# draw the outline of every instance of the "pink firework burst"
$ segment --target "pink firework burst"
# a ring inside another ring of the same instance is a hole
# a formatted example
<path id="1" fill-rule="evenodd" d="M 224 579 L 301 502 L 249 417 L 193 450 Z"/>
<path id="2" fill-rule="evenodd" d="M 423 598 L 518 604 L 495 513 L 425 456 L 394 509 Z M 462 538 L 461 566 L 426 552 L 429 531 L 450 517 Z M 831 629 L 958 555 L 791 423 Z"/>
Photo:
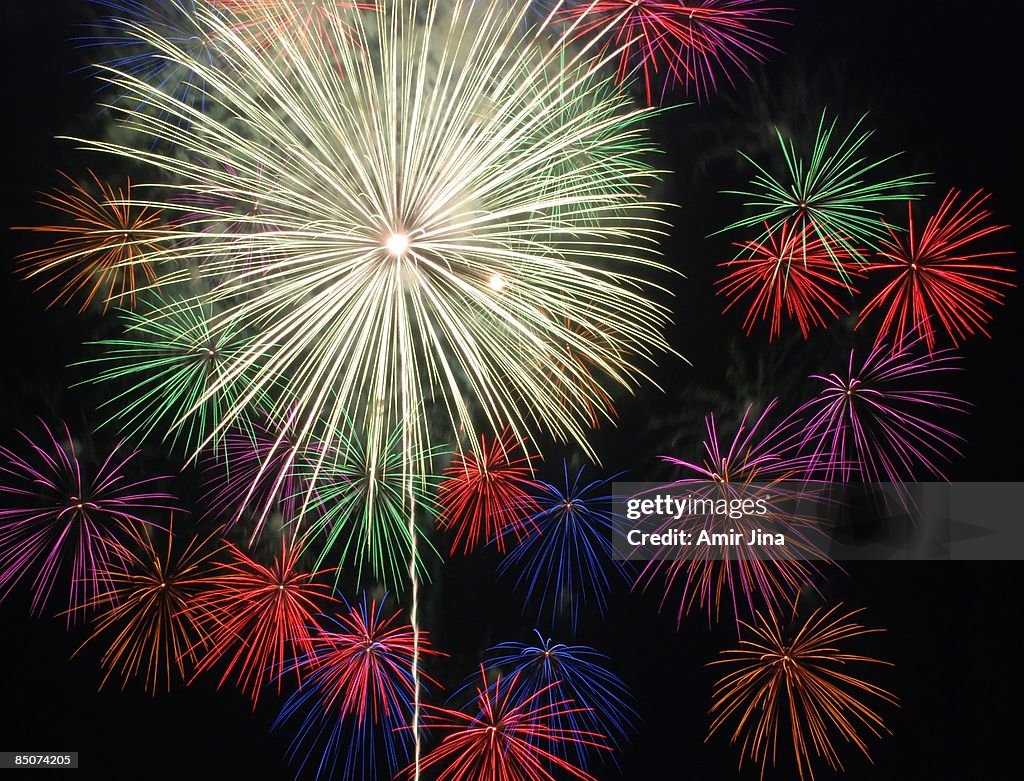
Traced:
<path id="1" fill-rule="evenodd" d="M 758 0 L 699 0 L 695 2 L 674 2 L 668 0 L 575 0 L 559 11 L 559 18 L 574 25 L 570 36 L 585 41 L 600 38 L 599 56 L 616 58 L 616 77 L 621 83 L 636 74 L 648 104 L 661 102 L 669 90 L 679 85 L 685 93 L 703 101 L 716 90 L 721 79 L 734 86 L 736 76 L 749 77 L 748 62 L 764 62 L 769 52 L 775 50 L 768 32 L 769 25 L 781 23 L 780 15 L 789 10 Z"/>
<path id="2" fill-rule="evenodd" d="M 1004 229 L 1008 226 L 987 224 L 992 214 L 982 207 L 989 195 L 979 191 L 963 200 L 959 191 L 951 188 L 920 234 L 915 227 L 912 203 L 908 203 L 909 229 L 904 233 L 889 228 L 890 238 L 882 243 L 878 259 L 866 267 L 868 272 L 892 277 L 862 310 L 858 327 L 876 310 L 885 314 L 876 339 L 880 342 L 889 338 L 901 343 L 908 333 L 916 331 L 922 334 L 929 351 L 935 351 L 936 339 L 934 323 L 938 321 L 955 346 L 977 331 L 987 335 L 986 325 L 991 319 L 989 306 L 1003 303 L 1004 289 L 1014 284 L 998 276 L 1014 270 L 988 262 L 991 258 L 1014 254 L 1008 251 L 987 251 L 974 247 L 979 241 Z"/>
<path id="3" fill-rule="evenodd" d="M 663 455 L 662 459 L 683 469 L 687 476 L 656 490 L 660 494 L 667 493 L 697 502 L 678 519 L 662 516 L 652 532 L 664 533 L 674 529 L 686 531 L 695 542 L 702 531 L 712 534 L 738 534 L 746 541 L 754 530 L 770 526 L 786 529 L 787 552 L 772 557 L 770 547 L 741 545 L 721 547 L 697 544 L 672 549 L 667 557 L 657 557 L 647 562 L 636 581 L 646 587 L 660 574 L 664 579 L 663 606 L 679 581 L 683 586 L 676 621 L 696 607 L 706 610 L 709 621 L 718 619 L 723 598 L 732 606 L 738 629 L 742 604 L 755 613 L 755 596 L 771 610 L 790 605 L 802 588 L 815 580 L 819 571 L 814 561 L 828 562 L 828 557 L 817 541 L 818 523 L 796 511 L 797 503 L 815 494 L 814 486 L 807 480 L 810 458 L 798 453 L 802 420 L 792 414 L 773 427 L 768 423 L 777 408 L 773 400 L 752 423 L 749 407 L 730 442 L 725 447 L 713 414 L 708 415 L 704 458 L 701 464 Z M 765 514 L 736 514 L 727 508 L 764 500 Z"/>
<path id="4" fill-rule="evenodd" d="M 301 684 L 301 668 L 286 668 L 289 660 L 312 653 L 314 649 L 311 635 L 318 630 L 317 616 L 330 596 L 330 586 L 316 582 L 316 578 L 334 571 L 304 572 L 299 568 L 300 545 L 283 536 L 281 550 L 269 566 L 257 561 L 231 543 L 225 543 L 228 559 L 211 578 L 211 585 L 195 598 L 192 608 L 197 621 L 212 627 L 201 642 L 207 649 L 196 667 L 197 674 L 210 669 L 222 660 L 227 662 L 218 688 L 236 673 L 239 687 L 250 696 L 255 707 L 264 684 L 276 680 L 279 694 L 285 671 L 292 669 Z"/>
<path id="5" fill-rule="evenodd" d="M 519 541 L 530 527 L 530 518 L 541 510 L 531 493 L 543 485 L 532 479 L 531 456 L 521 455 L 525 444 L 507 428 L 501 436 L 492 440 L 481 434 L 479 450 L 455 454 L 438 488 L 438 503 L 441 509 L 437 524 L 442 529 L 455 531 L 451 549 L 453 554 L 461 547 L 467 555 L 483 543 L 494 542 L 501 553 L 505 551 L 506 535 L 513 534 Z"/>
<path id="6" fill-rule="evenodd" d="M 954 444 L 961 438 L 929 418 L 945 411 L 965 412 L 967 404 L 948 392 L 925 387 L 927 382 L 957 368 L 957 358 L 949 349 L 925 353 L 920 350 L 925 337 L 917 335 L 891 346 L 884 343 L 876 344 L 861 364 L 855 363 L 855 352 L 851 350 L 847 372 L 812 376 L 822 384 L 817 396 L 803 405 L 799 412 L 809 417 L 801 439 L 801 451 L 810 455 L 812 469 L 821 473 L 826 480 L 858 478 L 866 482 L 900 482 L 918 480 L 921 470 L 940 480 L 945 479 L 938 463 L 958 453 Z"/>
<path id="7" fill-rule="evenodd" d="M 861 274 L 857 267 L 844 265 L 851 258 L 843 247 L 828 247 L 808 224 L 797 227 L 786 220 L 774 230 L 766 222 L 764 238 L 736 245 L 741 251 L 740 257 L 719 265 L 730 270 L 718 283 L 718 293 L 727 298 L 726 312 L 750 295 L 754 295 L 742 327 L 749 336 L 757 320 L 770 320 L 770 341 L 779 335 L 783 318 L 796 320 L 805 339 L 813 328 L 827 326 L 830 322 L 849 311 L 837 295 L 858 292 L 849 285 L 848 277 Z"/>
<path id="8" fill-rule="evenodd" d="M 427 730 L 443 734 L 442 742 L 422 759 L 421 768 L 441 767 L 435 781 L 554 781 L 549 768 L 558 769 L 568 776 L 586 781 L 597 781 L 590 774 L 565 759 L 561 750 L 566 745 L 610 750 L 603 735 L 560 726 L 572 723 L 572 716 L 586 710 L 575 705 L 572 700 L 551 695 L 556 683 L 534 691 L 518 685 L 518 675 L 488 683 L 486 672 L 481 666 L 481 683 L 477 689 L 477 698 L 465 712 L 424 704 L 423 726 Z M 413 777 L 414 766 L 406 769 L 405 776 Z"/>
<path id="9" fill-rule="evenodd" d="M 134 480 L 127 477 L 137 453 L 119 455 L 116 448 L 94 469 L 79 458 L 80 446 L 64 423 L 55 430 L 42 423 L 45 435 L 37 441 L 20 431 L 25 448 L 23 454 L 0 446 L 0 586 L 1 599 L 26 575 L 32 578 L 31 612 L 38 615 L 46 607 L 58 579 L 66 576 L 70 583 L 67 615 L 69 624 L 111 587 L 109 572 L 122 555 L 122 544 L 139 538 L 140 531 L 153 523 L 151 512 L 174 510 L 173 496 L 155 488 L 165 477 Z"/>

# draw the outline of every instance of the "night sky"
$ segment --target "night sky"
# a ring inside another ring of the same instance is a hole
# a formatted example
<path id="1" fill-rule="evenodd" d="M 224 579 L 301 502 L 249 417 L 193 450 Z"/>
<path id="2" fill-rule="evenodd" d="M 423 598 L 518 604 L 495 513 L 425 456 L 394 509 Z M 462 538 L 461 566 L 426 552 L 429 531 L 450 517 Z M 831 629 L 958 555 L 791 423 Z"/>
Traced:
<path id="1" fill-rule="evenodd" d="M 766 327 L 743 337 L 740 312 L 721 316 L 722 300 L 715 297 L 716 264 L 732 255 L 729 236 L 708 236 L 741 215 L 740 198 L 720 193 L 750 178 L 734 150 L 768 142 L 773 124 L 813 129 L 823 107 L 850 123 L 866 111 L 879 153 L 906 152 L 892 164 L 898 173 L 931 172 L 930 205 L 950 187 L 989 190 L 995 222 L 1011 224 L 998 241 L 1002 249 L 1020 248 L 1021 127 L 1017 118 L 1021 47 L 1011 3 L 793 2 L 792 25 L 775 31 L 779 50 L 751 81 L 724 88 L 706 104 L 674 108 L 651 128 L 672 171 L 662 197 L 678 204 L 664 256 L 687 276 L 675 282 L 673 344 L 692 364 L 666 357 L 654 374 L 664 393 L 646 386 L 637 398 L 618 401 L 618 427 L 605 426 L 593 439 L 607 475 L 626 469 L 635 481 L 664 477 L 658 454 L 695 455 L 704 414 L 778 396 L 787 404 L 800 404 L 808 371 L 839 368 L 852 339 L 842 324 L 805 344 L 789 340 L 768 347 Z M 856 647 L 895 666 L 868 670 L 872 681 L 899 695 L 899 709 L 878 704 L 893 735 L 868 740 L 873 765 L 851 746 L 839 746 L 846 776 L 816 765 L 818 779 L 1010 778 L 1019 742 L 1019 653 L 1011 635 L 1020 615 L 1020 564 L 1008 562 L 881 562 L 850 564 L 821 587 L 824 600 L 867 608 L 864 623 L 886 629 Z M 89 632 L 81 626 L 68 632 L 61 617 L 28 618 L 28 590 L 22 586 L 0 605 L 0 750 L 79 750 L 82 777 L 112 779 L 290 779 L 286 735 L 268 731 L 281 703 L 272 693 L 256 710 L 230 685 L 216 693 L 213 675 L 153 699 L 136 682 L 97 691 L 101 675 L 95 646 L 68 660 Z M 659 612 L 659 593 L 631 593 L 621 585 L 604 620 L 590 616 L 576 638 L 603 651 L 634 693 L 642 720 L 616 768 L 596 768 L 598 778 L 637 781 L 758 779 L 759 769 L 747 762 L 737 775 L 739 752 L 722 731 L 705 744 L 714 671 L 705 665 L 737 640 L 731 619 L 709 627 L 707 617 L 693 613 L 677 630 L 674 608 Z M 93 87 L 80 69 L 89 55 L 71 44 L 85 4 L 67 0 L 7 1 L 0 8 L 4 40 L 5 146 L 3 220 L 7 227 L 45 222 L 35 194 L 58 183 L 56 170 L 81 171 L 91 162 L 54 137 L 68 131 L 87 136 L 96 118 Z M 82 374 L 66 367 L 84 356 L 83 343 L 105 331 L 99 315 L 51 308 L 11 271 L 14 256 L 38 245 L 38 238 L 4 229 L 0 290 L 0 443 L 14 444 L 16 428 L 33 428 L 35 415 L 89 429 L 100 390 L 75 386 Z M 991 324 L 992 338 L 970 340 L 951 388 L 974 406 L 949 422 L 966 439 L 947 475 L 962 481 L 1017 481 L 1023 429 L 1020 405 L 1024 299 L 1014 288 Z M 526 640 L 533 626 L 509 580 L 496 580 L 493 550 L 444 564 L 426 590 L 424 623 L 435 645 L 450 654 L 436 675 L 452 689 L 478 664 L 481 650 L 501 640 Z M 779 767 L 764 772 L 769 781 L 797 778 L 789 753 L 780 750 Z M 563 447 L 544 449 L 551 478 L 557 476 Z"/>

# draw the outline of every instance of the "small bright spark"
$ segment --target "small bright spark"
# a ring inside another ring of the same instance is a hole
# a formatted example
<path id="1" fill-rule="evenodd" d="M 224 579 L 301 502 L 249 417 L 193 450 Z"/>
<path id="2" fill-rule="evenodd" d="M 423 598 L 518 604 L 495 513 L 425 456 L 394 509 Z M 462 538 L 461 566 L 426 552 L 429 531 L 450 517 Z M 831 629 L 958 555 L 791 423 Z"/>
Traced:
<path id="1" fill-rule="evenodd" d="M 410 243 L 408 235 L 403 233 L 393 233 L 386 240 L 385 245 L 388 253 L 397 258 L 401 258 L 408 251 Z"/>

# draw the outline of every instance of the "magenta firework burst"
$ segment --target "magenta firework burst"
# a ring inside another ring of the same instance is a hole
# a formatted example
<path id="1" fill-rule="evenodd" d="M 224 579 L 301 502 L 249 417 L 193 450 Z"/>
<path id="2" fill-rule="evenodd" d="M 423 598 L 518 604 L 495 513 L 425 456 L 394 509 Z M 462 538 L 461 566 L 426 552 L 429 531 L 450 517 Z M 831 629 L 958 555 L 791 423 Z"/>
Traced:
<path id="1" fill-rule="evenodd" d="M 284 415 L 248 420 L 228 432 L 219 446 L 208 452 L 203 460 L 205 479 L 204 504 L 208 515 L 226 524 L 229 528 L 244 517 L 253 522 L 249 537 L 251 541 L 260 537 L 268 517 L 277 512 L 285 524 L 293 522 L 310 496 L 311 483 L 303 477 L 308 448 L 299 448 L 300 437 L 295 430 L 295 414 L 287 411 Z"/>
<path id="2" fill-rule="evenodd" d="M 46 607 L 57 580 L 69 580 L 68 622 L 75 620 L 90 603 L 110 587 L 106 577 L 112 558 L 120 556 L 120 543 L 137 538 L 142 527 L 153 524 L 152 512 L 175 509 L 173 497 L 157 488 L 163 477 L 134 480 L 128 476 L 137 453 L 120 454 L 115 448 L 96 468 L 80 459 L 81 443 L 74 438 L 66 424 L 51 428 L 42 422 L 44 434 L 37 440 L 20 431 L 24 447 L 22 453 L 0 446 L 0 592 L 1 599 L 23 578 L 30 578 L 33 593 L 30 610 L 37 615 Z"/>
<path id="3" fill-rule="evenodd" d="M 929 383 L 958 368 L 958 358 L 949 350 L 923 351 L 924 336 L 917 335 L 894 344 L 877 343 L 862 362 L 857 363 L 855 350 L 850 352 L 847 371 L 813 376 L 821 385 L 817 395 L 802 406 L 800 412 L 809 418 L 801 439 L 801 450 L 811 457 L 811 468 L 830 480 L 901 483 L 929 476 L 944 480 L 941 463 L 957 453 L 956 444 L 960 437 L 934 420 L 935 416 L 949 411 L 966 412 L 966 403 L 949 392 L 928 387 Z"/>
<path id="4" fill-rule="evenodd" d="M 646 588 L 660 573 L 665 578 L 663 606 L 679 581 L 683 585 L 676 621 L 696 606 L 707 611 L 709 621 L 718 619 L 723 597 L 731 606 L 739 627 L 740 607 L 745 606 L 753 613 L 757 602 L 773 610 L 789 604 L 803 587 L 814 582 L 818 572 L 815 561 L 829 561 L 826 554 L 815 541 L 815 522 L 796 511 L 799 501 L 815 490 L 808 478 L 811 459 L 799 452 L 801 419 L 793 414 L 772 425 L 778 403 L 772 400 L 755 420 L 749 407 L 730 441 L 722 436 L 713 413 L 706 417 L 705 457 L 699 463 L 663 455 L 663 460 L 681 469 L 684 476 L 662 488 L 696 502 L 699 510 L 676 519 L 670 516 L 658 519 L 655 531 L 662 534 L 671 528 L 684 529 L 696 540 L 699 534 L 738 534 L 744 541 L 768 522 L 786 530 L 787 552 L 774 557 L 770 548 L 741 545 L 723 547 L 697 544 L 648 561 L 636 582 Z M 764 514 L 736 514 L 719 510 L 723 501 L 727 507 L 746 500 L 763 503 Z M 793 556 L 796 549 L 803 555 Z"/>

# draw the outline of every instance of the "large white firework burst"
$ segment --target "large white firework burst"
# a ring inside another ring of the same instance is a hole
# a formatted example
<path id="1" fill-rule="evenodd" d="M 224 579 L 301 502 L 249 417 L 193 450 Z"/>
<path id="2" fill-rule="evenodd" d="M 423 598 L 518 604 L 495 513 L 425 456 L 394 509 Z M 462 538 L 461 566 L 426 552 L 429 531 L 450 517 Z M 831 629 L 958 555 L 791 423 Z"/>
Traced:
<path id="1" fill-rule="evenodd" d="M 196 8 L 218 45 L 218 68 L 195 58 L 159 32 L 124 23 L 150 49 L 179 64 L 208 87 L 203 111 L 178 98 L 172 85 L 156 85 L 110 69 L 105 76 L 128 100 L 116 101 L 125 125 L 138 135 L 133 144 L 87 141 L 85 145 L 154 166 L 166 196 L 145 201 L 184 214 L 139 261 L 159 265 L 163 284 L 203 279 L 220 313 L 210 327 L 248 334 L 248 346 L 220 376 L 211 396 L 244 379 L 220 423 L 227 428 L 257 398 L 272 394 L 302 415 L 297 427 L 309 439 L 358 418 L 371 454 L 384 447 L 396 425 L 405 425 L 406 452 L 429 452 L 427 422 L 438 414 L 471 441 L 481 425 L 499 430 L 508 423 L 523 437 L 545 432 L 584 445 L 595 407 L 607 415 L 610 396 L 593 379 L 632 390 L 645 379 L 644 368 L 668 347 L 662 335 L 667 310 L 650 299 L 655 286 L 642 278 L 663 269 L 656 252 L 662 224 L 647 194 L 658 173 L 648 163 L 652 150 L 641 123 L 650 110 L 634 108 L 607 85 L 592 57 L 565 49 L 558 33 L 542 25 L 524 37 L 520 23 L 527 3 L 414 0 L 393 0 L 374 12 L 328 8 L 337 18 L 335 40 L 318 43 L 281 27 L 256 38 L 277 41 L 271 53 L 222 8 Z M 244 244 L 238 238 L 238 220 L 253 222 Z M 240 252 L 259 261 L 239 265 Z"/>

